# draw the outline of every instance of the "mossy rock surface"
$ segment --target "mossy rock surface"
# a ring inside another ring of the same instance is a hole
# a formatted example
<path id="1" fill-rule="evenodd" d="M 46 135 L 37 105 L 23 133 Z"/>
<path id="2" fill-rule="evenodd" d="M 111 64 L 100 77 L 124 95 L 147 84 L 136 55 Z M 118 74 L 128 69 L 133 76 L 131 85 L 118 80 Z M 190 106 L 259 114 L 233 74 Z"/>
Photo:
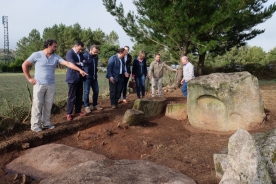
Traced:
<path id="1" fill-rule="evenodd" d="M 133 109 L 138 110 L 144 112 L 145 116 L 145 118 L 148 118 L 156 116 L 162 114 L 164 112 L 166 103 L 166 98 L 161 98 L 155 97 L 157 98 L 152 98 L 136 99 L 134 103 Z"/>
<path id="2" fill-rule="evenodd" d="M 173 119 L 180 120 L 185 120 L 187 117 L 187 105 L 184 103 L 175 103 L 171 104 L 167 104 L 166 109 L 166 111 L 165 116 L 169 117 Z"/>
<path id="3" fill-rule="evenodd" d="M 144 112 L 138 110 L 132 109 L 128 109 L 125 113 L 123 117 L 123 124 L 126 124 L 131 126 L 132 125 L 136 125 L 140 123 L 144 118 Z"/>
<path id="4" fill-rule="evenodd" d="M 188 88 L 187 109 L 189 120 L 192 126 L 202 129 L 220 131 L 232 131 L 240 128 L 249 129 L 260 124 L 265 116 L 264 111 L 264 107 L 258 82 L 258 79 L 247 72 L 236 72 L 234 73 L 216 73 L 204 76 L 197 77 L 188 82 Z"/>

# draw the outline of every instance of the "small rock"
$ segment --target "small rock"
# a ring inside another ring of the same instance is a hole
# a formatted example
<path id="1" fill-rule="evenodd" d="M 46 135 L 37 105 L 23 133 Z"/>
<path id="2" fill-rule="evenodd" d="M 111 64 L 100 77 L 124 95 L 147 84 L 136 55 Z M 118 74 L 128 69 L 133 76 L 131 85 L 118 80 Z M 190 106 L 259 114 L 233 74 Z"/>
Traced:
<path id="1" fill-rule="evenodd" d="M 30 144 L 28 143 L 23 143 L 22 145 L 22 149 L 28 149 L 30 146 Z"/>

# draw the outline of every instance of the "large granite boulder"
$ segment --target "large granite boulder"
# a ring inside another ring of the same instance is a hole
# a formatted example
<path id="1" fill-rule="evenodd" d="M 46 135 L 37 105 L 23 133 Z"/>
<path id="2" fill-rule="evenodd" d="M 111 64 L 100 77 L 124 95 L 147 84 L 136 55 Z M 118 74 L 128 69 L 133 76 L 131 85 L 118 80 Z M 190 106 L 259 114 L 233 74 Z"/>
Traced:
<path id="1" fill-rule="evenodd" d="M 164 111 L 166 103 L 166 98 L 161 98 L 155 97 L 157 98 L 152 98 L 136 99 L 134 103 L 133 109 L 139 110 L 143 112 L 144 112 L 145 118 L 148 118 L 153 117 L 160 114 Z"/>
<path id="2" fill-rule="evenodd" d="M 79 149 L 60 144 L 49 144 L 41 146 L 27 150 L 26 150 L 25 154 L 17 158 L 8 164 L 5 169 L 9 173 L 15 173 L 24 174 L 32 177 L 36 179 L 41 179 L 46 178 L 52 175 L 63 171 L 71 167 L 90 160 L 102 160 L 107 159 L 105 156 L 97 154 L 91 151 Z"/>
<path id="3" fill-rule="evenodd" d="M 102 184 L 154 184 L 158 183 L 167 184 L 196 184 L 196 182 L 187 176 L 179 172 L 169 168 L 165 166 L 159 165 L 154 163 L 141 160 L 134 161 L 128 160 L 120 160 L 116 161 L 110 160 L 105 160 L 103 161 L 89 161 L 70 168 L 62 173 L 59 173 L 41 181 L 40 184 L 74 184 L 78 183 L 87 184 L 93 183 Z"/>
<path id="4" fill-rule="evenodd" d="M 128 109 L 125 113 L 123 117 L 122 123 L 125 124 L 132 126 L 130 125 L 136 125 L 140 123 L 140 120 L 141 122 L 144 118 L 144 112 L 138 110 L 132 109 Z"/>
<path id="5" fill-rule="evenodd" d="M 273 183 L 276 183 L 276 129 L 274 129 L 267 132 L 261 133 L 257 133 L 252 135 L 264 159 L 267 166 L 268 171 L 270 175 L 271 179 Z M 214 154 L 214 161 L 216 173 L 216 177 L 221 178 L 227 168 L 227 167 L 224 166 L 228 163 L 228 152 L 227 148 L 223 149 L 220 153 L 216 154 Z"/>
<path id="6" fill-rule="evenodd" d="M 228 163 L 227 168 L 219 184 L 231 184 L 249 183 L 256 184 L 270 184 L 272 183 L 265 161 L 262 156 L 260 151 L 254 139 L 247 131 L 242 129 L 238 129 L 237 132 L 230 137 L 228 145 Z"/>
<path id="7" fill-rule="evenodd" d="M 216 154 L 213 155 L 214 164 L 216 173 L 216 177 L 220 179 L 221 179 L 223 175 L 227 168 L 228 164 L 228 149 L 226 148 L 227 149 L 223 149 L 220 153 Z"/>
<path id="8" fill-rule="evenodd" d="M 188 92 L 187 105 L 189 121 L 192 126 L 203 129 L 219 131 L 231 131 L 240 128 L 248 129 L 261 123 L 265 115 L 264 112 L 264 107 L 260 92 L 257 78 L 246 72 L 237 72 L 235 73 L 230 73 L 226 74 L 222 73 L 216 73 L 195 78 L 188 83 Z"/>
<path id="9" fill-rule="evenodd" d="M 185 120 L 187 117 L 187 108 L 186 103 L 175 103 L 171 104 L 168 104 L 166 107 L 166 109 L 165 116 L 169 117 L 173 119 L 180 120 Z"/>
<path id="10" fill-rule="evenodd" d="M 274 129 L 264 133 L 258 133 L 253 135 L 254 138 L 261 152 L 266 164 L 267 164 L 268 170 L 269 173 L 273 183 L 276 183 L 276 129 Z"/>

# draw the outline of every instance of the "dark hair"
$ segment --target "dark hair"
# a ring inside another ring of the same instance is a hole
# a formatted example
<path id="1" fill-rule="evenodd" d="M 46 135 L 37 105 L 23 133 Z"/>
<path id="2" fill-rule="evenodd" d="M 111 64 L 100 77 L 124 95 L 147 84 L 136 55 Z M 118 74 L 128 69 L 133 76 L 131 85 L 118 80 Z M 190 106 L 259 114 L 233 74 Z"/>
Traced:
<path id="1" fill-rule="evenodd" d="M 128 48 L 129 51 L 129 46 L 125 46 L 124 48 Z"/>
<path id="2" fill-rule="evenodd" d="M 160 56 L 160 54 L 158 53 L 156 54 L 154 55 L 156 56 Z"/>
<path id="3" fill-rule="evenodd" d="M 117 51 L 117 53 L 122 53 L 126 50 L 123 48 L 119 48 Z"/>
<path id="4" fill-rule="evenodd" d="M 94 44 L 90 46 L 90 50 L 92 50 L 94 48 L 98 50 L 99 50 L 99 47 L 96 45 Z"/>
<path id="5" fill-rule="evenodd" d="M 78 41 L 75 41 L 74 45 L 79 46 L 85 47 L 84 46 L 83 42 L 79 41 L 81 40 L 76 40 Z"/>
<path id="6" fill-rule="evenodd" d="M 48 46 L 50 46 L 54 43 L 58 44 L 57 43 L 57 41 L 52 39 L 48 39 L 44 41 L 43 45 L 44 49 L 48 48 Z"/>

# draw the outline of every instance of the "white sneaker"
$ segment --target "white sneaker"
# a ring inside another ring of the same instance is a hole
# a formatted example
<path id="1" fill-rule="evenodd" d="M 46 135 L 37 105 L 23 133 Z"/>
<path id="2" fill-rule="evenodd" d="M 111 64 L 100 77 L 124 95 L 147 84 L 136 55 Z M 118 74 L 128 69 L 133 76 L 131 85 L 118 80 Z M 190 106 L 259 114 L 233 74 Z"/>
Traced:
<path id="1" fill-rule="evenodd" d="M 94 105 L 93 110 L 102 110 L 103 108 L 96 106 L 95 107 Z"/>
<path id="2" fill-rule="evenodd" d="M 32 131 L 37 132 L 41 132 L 42 130 L 42 129 L 38 127 L 34 129 L 32 129 Z"/>
<path id="3" fill-rule="evenodd" d="M 42 128 L 45 129 L 54 129 L 56 127 L 54 125 L 50 124 L 48 125 L 42 125 Z"/>
<path id="4" fill-rule="evenodd" d="M 85 107 L 85 111 L 86 113 L 90 113 L 91 112 L 90 107 Z"/>

